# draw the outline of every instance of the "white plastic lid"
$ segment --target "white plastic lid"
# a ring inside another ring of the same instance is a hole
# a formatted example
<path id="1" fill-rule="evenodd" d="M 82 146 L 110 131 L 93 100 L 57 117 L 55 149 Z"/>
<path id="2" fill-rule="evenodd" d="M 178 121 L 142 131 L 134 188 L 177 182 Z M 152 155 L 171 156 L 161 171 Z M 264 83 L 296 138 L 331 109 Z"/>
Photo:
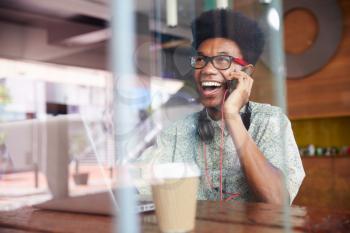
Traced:
<path id="1" fill-rule="evenodd" d="M 152 178 L 157 179 L 176 179 L 190 177 L 196 177 L 200 176 L 200 171 L 197 165 L 193 163 L 165 163 L 163 164 L 154 164 L 150 167 L 151 169 Z"/>

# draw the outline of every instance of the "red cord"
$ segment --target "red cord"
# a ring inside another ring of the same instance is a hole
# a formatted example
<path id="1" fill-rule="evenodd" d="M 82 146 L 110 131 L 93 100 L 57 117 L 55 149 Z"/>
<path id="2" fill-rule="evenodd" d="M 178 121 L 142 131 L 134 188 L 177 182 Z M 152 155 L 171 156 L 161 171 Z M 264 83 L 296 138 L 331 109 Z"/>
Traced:
<path id="1" fill-rule="evenodd" d="M 220 176 L 221 180 L 220 184 L 221 186 L 220 190 L 221 194 L 221 201 L 223 200 L 222 193 L 223 195 L 222 186 L 222 174 L 223 158 L 224 140 L 224 130 L 225 126 L 224 117 L 224 110 L 223 106 L 226 99 L 226 97 L 228 90 L 226 90 L 223 98 L 221 110 L 221 137 L 220 154 Z M 231 193 L 225 192 L 225 194 L 230 194 L 230 196 L 223 201 L 228 201 L 240 195 L 239 193 Z"/>
<path id="2" fill-rule="evenodd" d="M 213 190 L 213 185 L 210 178 L 209 179 L 208 171 L 208 167 L 206 153 L 206 146 L 204 142 L 203 144 L 203 151 L 205 163 L 205 175 L 211 189 Z"/>
<path id="3" fill-rule="evenodd" d="M 220 201 L 223 201 L 223 188 L 222 180 L 223 174 L 222 167 L 223 169 L 223 159 L 224 139 L 224 126 L 225 128 L 224 120 L 224 116 L 223 105 L 226 97 L 227 91 L 227 89 L 224 94 L 221 111 L 221 135 L 220 154 L 220 197 Z M 203 144 L 203 152 L 205 164 L 205 175 L 211 189 L 213 190 L 213 185 L 208 173 L 208 168 L 206 152 L 206 146 L 204 142 Z M 224 200 L 224 201 L 228 201 L 240 195 L 239 193 L 231 193 L 225 192 L 225 194 L 229 194 L 230 196 Z"/>
<path id="4" fill-rule="evenodd" d="M 225 192 L 226 194 L 230 194 L 230 196 L 224 200 L 225 202 L 230 200 L 234 198 L 239 196 L 241 194 L 237 193 L 231 193 Z"/>
<path id="5" fill-rule="evenodd" d="M 222 202 L 223 198 L 222 176 L 223 158 L 224 139 L 224 126 L 225 128 L 224 119 L 224 113 L 223 108 L 224 102 L 226 98 L 227 90 L 226 90 L 223 97 L 221 108 L 221 135 L 220 152 L 220 199 Z"/>
<path id="6" fill-rule="evenodd" d="M 204 142 L 203 145 L 203 150 L 205 165 L 205 176 L 209 185 L 212 191 L 214 189 L 213 186 L 210 176 L 209 177 L 208 166 L 206 152 L 206 146 Z M 220 201 L 222 201 L 222 193 L 229 194 L 230 196 L 228 198 L 224 199 L 225 202 L 230 200 L 234 198 L 239 196 L 240 195 L 239 193 L 235 193 L 223 192 L 222 189 L 222 179 L 221 177 L 220 179 L 220 197 Z M 220 170 L 220 176 L 222 177 L 222 163 L 221 161 Z M 222 148 L 222 146 L 219 147 Z"/>

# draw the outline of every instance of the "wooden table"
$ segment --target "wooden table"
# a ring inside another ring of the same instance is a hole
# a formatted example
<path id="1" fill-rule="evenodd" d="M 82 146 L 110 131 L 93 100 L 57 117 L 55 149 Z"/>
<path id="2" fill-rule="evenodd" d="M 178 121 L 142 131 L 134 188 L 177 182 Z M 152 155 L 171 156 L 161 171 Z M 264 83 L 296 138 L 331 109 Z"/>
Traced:
<path id="1" fill-rule="evenodd" d="M 242 203 L 238 202 L 224 203 L 209 201 L 199 201 L 198 203 L 195 232 L 243 232 L 252 233 L 257 232 L 261 233 L 268 232 L 284 232 L 284 226 L 290 226 L 293 232 L 350 232 L 350 212 L 321 209 L 315 209 L 303 207 L 293 207 L 289 209 L 290 217 L 286 225 L 284 224 L 285 214 L 283 207 L 274 205 L 258 203 Z M 35 208 L 26 207 L 15 211 L 0 212 L 0 233 L 7 233 L 38 232 L 72 233 L 81 232 L 88 233 L 113 232 L 114 217 L 90 215 L 58 212 L 34 209 Z M 159 232 L 154 212 L 143 214 L 140 215 L 141 225 L 142 232 Z"/>

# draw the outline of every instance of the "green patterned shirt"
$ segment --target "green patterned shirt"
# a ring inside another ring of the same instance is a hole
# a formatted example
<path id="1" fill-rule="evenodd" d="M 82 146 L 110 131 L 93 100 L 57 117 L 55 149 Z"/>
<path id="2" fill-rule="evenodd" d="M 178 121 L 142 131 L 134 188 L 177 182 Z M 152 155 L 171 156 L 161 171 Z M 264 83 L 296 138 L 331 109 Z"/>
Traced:
<path id="1" fill-rule="evenodd" d="M 181 120 L 175 122 L 169 127 L 161 132 L 157 138 L 156 145 L 146 150 L 140 158 L 139 162 L 146 163 L 157 162 L 155 163 L 178 162 L 194 162 L 199 166 L 201 173 L 200 183 L 198 193 L 198 200 L 220 200 L 219 181 L 220 171 L 219 167 L 220 157 L 221 131 L 220 125 L 222 121 L 217 121 L 211 120 L 211 124 L 214 126 L 215 132 L 214 140 L 206 145 L 206 152 L 208 171 L 208 176 L 205 176 L 205 160 L 203 154 L 203 143 L 200 139 L 197 132 L 197 126 L 198 112 L 188 116 Z M 250 102 L 251 114 L 251 123 L 248 132 L 262 153 L 270 163 L 281 170 L 285 176 L 286 186 L 289 193 L 290 203 L 293 201 L 305 176 L 301 160 L 291 127 L 290 121 L 280 108 L 265 104 Z M 239 193 L 240 195 L 234 200 L 255 201 L 256 199 L 252 191 L 248 185 L 245 175 L 241 167 L 236 148 L 227 130 L 228 129 L 224 129 L 223 170 L 223 186 L 224 198 L 230 197 L 229 193 Z M 207 177 L 211 179 L 214 189 L 210 187 Z M 153 153 L 155 148 L 160 152 L 158 156 Z"/>

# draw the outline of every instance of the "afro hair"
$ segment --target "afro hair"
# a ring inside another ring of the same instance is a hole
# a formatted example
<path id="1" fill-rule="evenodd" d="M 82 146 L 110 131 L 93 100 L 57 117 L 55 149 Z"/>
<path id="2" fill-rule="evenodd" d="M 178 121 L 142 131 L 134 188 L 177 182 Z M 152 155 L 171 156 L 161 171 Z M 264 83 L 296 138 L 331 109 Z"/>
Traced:
<path id="1" fill-rule="evenodd" d="M 249 63 L 255 65 L 261 54 L 265 43 L 264 35 L 261 29 L 257 23 L 244 15 L 236 11 L 225 9 L 218 9 L 204 12 L 197 18 L 191 24 L 193 39 L 192 45 L 196 50 L 202 42 L 211 38 L 226 38 L 232 40 L 237 43 L 242 53 L 244 59 Z"/>

